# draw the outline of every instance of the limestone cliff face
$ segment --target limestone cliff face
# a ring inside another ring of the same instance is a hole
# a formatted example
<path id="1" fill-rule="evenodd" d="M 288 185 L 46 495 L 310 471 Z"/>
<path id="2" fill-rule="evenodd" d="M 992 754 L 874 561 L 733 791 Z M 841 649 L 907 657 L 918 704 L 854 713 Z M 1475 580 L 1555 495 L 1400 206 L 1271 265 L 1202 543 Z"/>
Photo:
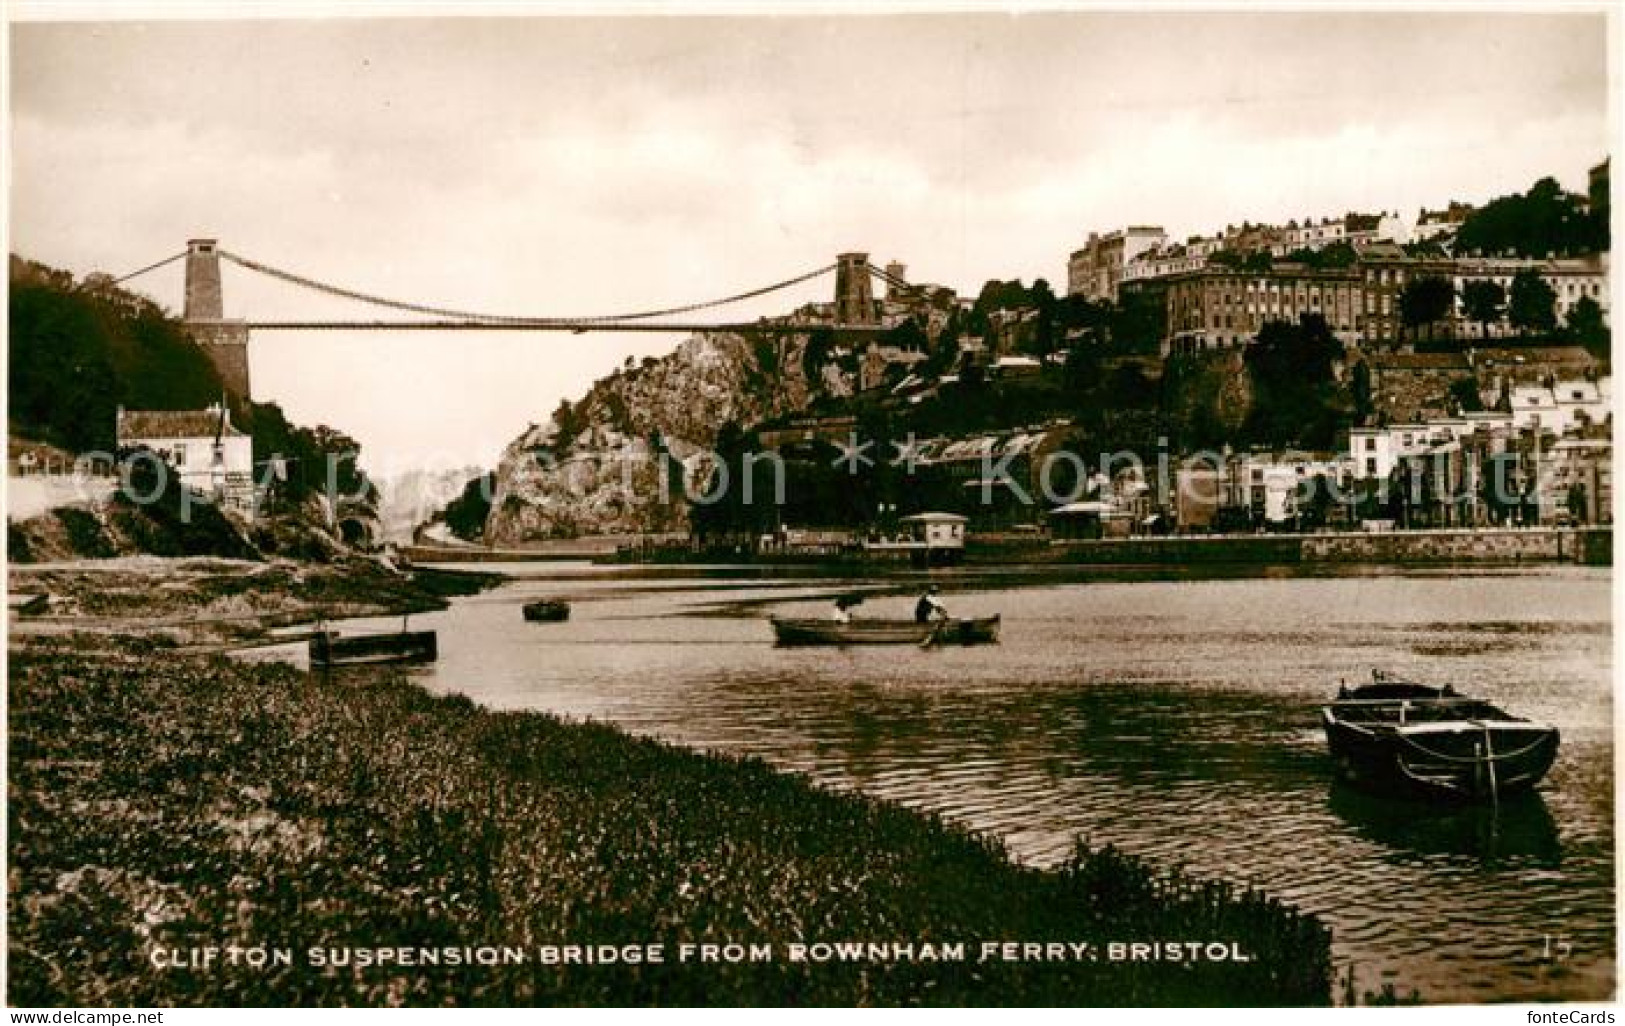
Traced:
<path id="1" fill-rule="evenodd" d="M 707 455 L 721 427 L 731 420 L 745 426 L 778 414 L 801 409 L 829 388 L 820 362 L 810 385 L 805 367 L 806 335 L 746 336 L 729 333 L 703 333 L 688 338 L 669 356 L 622 369 L 596 383 L 582 400 L 542 424 L 533 425 L 506 447 L 496 472 L 496 488 L 485 532 L 486 543 L 501 546 L 541 539 L 592 535 L 686 530 L 687 509 L 682 497 L 683 479 L 703 484 Z"/>

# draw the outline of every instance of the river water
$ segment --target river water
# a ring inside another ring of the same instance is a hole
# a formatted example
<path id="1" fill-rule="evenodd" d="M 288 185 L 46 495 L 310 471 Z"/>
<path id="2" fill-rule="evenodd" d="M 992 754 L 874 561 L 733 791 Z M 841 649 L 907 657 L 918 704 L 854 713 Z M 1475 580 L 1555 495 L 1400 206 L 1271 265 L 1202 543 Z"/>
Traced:
<path id="1" fill-rule="evenodd" d="M 1606 998 L 1615 979 L 1611 572 L 1585 568 L 1256 574 L 1238 577 L 1074 570 L 1047 575 L 983 570 L 935 575 L 954 615 L 1003 614 L 1001 645 L 971 648 L 782 649 L 773 645 L 767 615 L 824 615 L 833 593 L 873 588 L 860 616 L 909 616 L 918 580 L 905 576 L 863 581 L 724 568 L 641 571 L 520 563 L 500 567 L 514 582 L 411 622 L 440 629 L 440 661 L 419 671 L 430 690 L 465 694 L 492 708 L 542 710 L 605 721 L 695 748 L 754 754 L 824 785 L 882 796 L 1001 837 L 1016 858 L 1043 866 L 1063 860 L 1079 837 L 1193 873 L 1253 885 L 1323 917 L 1333 928 L 1335 961 L 1362 994 L 1390 984 L 1435 1003 Z M 1491 810 L 1376 798 L 1333 783 L 1318 715 L 1341 678 L 1364 680 L 1375 667 L 1475 693 L 1562 729 L 1560 757 L 1538 793 Z M 564 624 L 524 624 L 519 605 L 542 595 L 569 598 L 573 616 Z"/>

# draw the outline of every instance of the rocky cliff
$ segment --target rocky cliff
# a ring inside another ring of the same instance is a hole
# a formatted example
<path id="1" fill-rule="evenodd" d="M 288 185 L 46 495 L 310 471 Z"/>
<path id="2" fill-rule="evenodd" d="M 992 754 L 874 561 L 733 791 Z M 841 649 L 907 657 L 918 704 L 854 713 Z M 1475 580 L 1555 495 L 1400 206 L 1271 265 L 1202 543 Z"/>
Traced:
<path id="1" fill-rule="evenodd" d="M 493 545 L 511 545 L 542 539 L 589 535 L 686 530 L 687 509 L 681 495 L 685 482 L 699 488 L 709 471 L 708 452 L 720 428 L 729 421 L 744 425 L 803 408 L 816 397 L 851 385 L 817 353 L 810 353 L 808 334 L 751 335 L 704 333 L 690 337 L 668 356 L 628 365 L 596 383 L 577 404 L 563 404 L 547 422 L 533 425 L 506 447 L 499 464 L 485 541 Z"/>

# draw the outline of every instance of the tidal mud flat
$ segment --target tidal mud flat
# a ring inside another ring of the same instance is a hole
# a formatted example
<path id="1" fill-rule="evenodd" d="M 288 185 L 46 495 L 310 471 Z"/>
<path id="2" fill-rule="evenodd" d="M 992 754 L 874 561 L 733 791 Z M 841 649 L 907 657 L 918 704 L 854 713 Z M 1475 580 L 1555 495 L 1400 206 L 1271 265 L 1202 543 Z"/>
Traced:
<path id="1" fill-rule="evenodd" d="M 141 639 L 151 647 L 215 648 L 266 640 L 273 629 L 330 619 L 384 615 L 406 615 L 444 609 L 449 598 L 481 591 L 498 582 L 497 576 L 476 571 L 399 569 L 374 559 L 355 557 L 326 564 L 277 559 L 266 561 L 196 557 L 176 558 L 136 556 L 11 566 L 9 592 L 37 595 L 42 599 L 42 612 L 10 621 L 11 638 L 69 634 L 114 635 Z"/>
<path id="2" fill-rule="evenodd" d="M 93 648 L 81 636 L 11 642 L 9 1001 L 21 1005 L 860 1004 L 1306 1005 L 1332 1000 L 1329 930 L 1260 893 L 1159 872 L 1112 849 L 1080 849 L 1057 870 L 1015 864 L 997 842 L 885 801 L 825 790 L 755 759 L 704 754 L 543 713 L 492 713 L 461 697 L 434 697 L 391 670 L 324 676 L 109 639 Z"/>

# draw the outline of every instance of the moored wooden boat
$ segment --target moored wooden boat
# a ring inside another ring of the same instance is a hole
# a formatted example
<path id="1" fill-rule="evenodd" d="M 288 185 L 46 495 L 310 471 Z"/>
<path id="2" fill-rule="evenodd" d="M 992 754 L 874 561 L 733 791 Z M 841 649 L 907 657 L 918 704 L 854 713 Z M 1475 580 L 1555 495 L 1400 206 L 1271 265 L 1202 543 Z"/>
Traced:
<path id="1" fill-rule="evenodd" d="M 851 645 L 874 644 L 959 645 L 994 643 L 998 638 L 1000 616 L 986 618 L 941 620 L 922 623 L 914 620 L 880 619 L 854 619 L 845 623 L 827 619 L 796 619 L 775 617 L 771 620 L 777 641 L 782 645 Z"/>
<path id="2" fill-rule="evenodd" d="M 1375 788 L 1471 799 L 1491 799 L 1533 787 L 1541 780 L 1556 758 L 1560 734 L 1555 727 L 1510 715 L 1485 700 L 1461 695 L 1452 688 L 1379 678 L 1374 683 L 1341 692 L 1336 700 L 1323 709 L 1323 722 L 1331 753 L 1343 778 Z"/>
<path id="3" fill-rule="evenodd" d="M 526 603 L 523 607 L 523 618 L 529 622 L 560 622 L 568 619 L 570 614 L 570 606 L 568 602 L 557 599 L 546 599 Z"/>
<path id="4" fill-rule="evenodd" d="M 310 661 L 313 668 L 323 668 L 384 663 L 433 661 L 438 657 L 436 631 L 430 630 L 344 636 L 336 636 L 329 632 L 320 632 L 310 638 L 309 645 Z"/>
<path id="5" fill-rule="evenodd" d="M 12 614 L 22 616 L 35 615 L 46 612 L 49 608 L 50 600 L 49 595 L 41 593 L 7 593 L 7 608 Z"/>

